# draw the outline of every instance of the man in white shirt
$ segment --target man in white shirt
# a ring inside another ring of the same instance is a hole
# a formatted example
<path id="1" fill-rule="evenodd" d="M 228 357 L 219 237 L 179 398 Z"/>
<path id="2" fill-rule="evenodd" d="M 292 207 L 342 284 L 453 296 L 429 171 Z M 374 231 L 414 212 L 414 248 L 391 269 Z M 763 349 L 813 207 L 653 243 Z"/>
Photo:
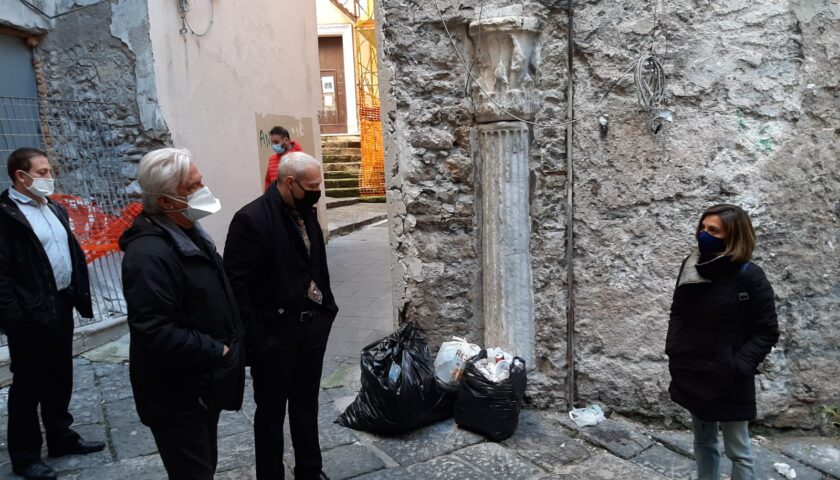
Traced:
<path id="1" fill-rule="evenodd" d="M 39 404 L 50 457 L 72 454 L 86 454 L 102 450 L 105 443 L 84 440 L 70 428 L 74 420 L 68 410 L 73 384 L 72 373 L 73 307 L 84 317 L 92 318 L 90 291 L 84 252 L 70 230 L 68 216 L 64 208 L 48 199 L 54 190 L 52 171 L 45 152 L 32 148 L 21 148 L 10 154 L 7 163 L 7 171 L 14 185 L 0 195 L 0 328 L 7 334 L 13 378 L 8 401 L 8 447 L 14 473 L 30 480 L 55 479 L 57 474 L 41 459 L 42 438 L 38 415 Z"/>

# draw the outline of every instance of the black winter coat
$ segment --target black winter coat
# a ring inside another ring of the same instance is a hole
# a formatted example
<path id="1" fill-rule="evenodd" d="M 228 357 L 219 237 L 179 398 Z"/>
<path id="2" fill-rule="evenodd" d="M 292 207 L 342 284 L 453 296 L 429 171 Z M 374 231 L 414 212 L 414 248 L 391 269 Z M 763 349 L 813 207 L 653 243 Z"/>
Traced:
<path id="1" fill-rule="evenodd" d="M 674 295 L 666 343 L 672 381 L 669 389 L 672 399 L 698 417 L 707 421 L 746 421 L 756 419 L 756 408 L 754 376 L 758 367 L 779 337 L 773 290 L 762 269 L 753 263 L 734 263 L 727 257 L 719 257 L 705 263 L 698 263 L 698 254 L 694 253 L 683 262 Z"/>
<path id="2" fill-rule="evenodd" d="M 11 332 L 20 327 L 48 328 L 55 325 L 57 288 L 49 259 L 43 247 L 26 218 L 7 191 L 0 193 L 0 329 Z M 70 288 L 74 306 L 83 317 L 93 318 L 88 272 L 84 253 L 70 229 L 67 211 L 60 205 L 49 200 L 48 206 L 59 219 L 67 232 L 73 270 Z"/>
<path id="3" fill-rule="evenodd" d="M 324 238 L 314 210 L 301 213 L 312 246 L 308 255 L 302 237 L 276 187 L 272 185 L 264 194 L 239 210 L 235 215 L 229 228 L 225 249 L 224 264 L 235 292 L 246 332 L 248 349 L 254 355 L 258 350 L 269 351 L 278 341 L 274 332 L 279 322 L 299 321 L 300 312 L 313 310 L 319 307 L 306 296 L 311 279 L 315 281 L 323 295 L 322 308 L 334 317 L 338 311 L 330 285 Z"/>
<path id="4" fill-rule="evenodd" d="M 245 367 L 240 335 L 242 330 L 237 306 L 220 258 L 209 236 L 197 224 L 189 235 L 165 216 L 141 214 L 119 240 L 120 246 L 125 252 L 123 263 L 123 287 L 128 309 L 128 322 L 130 333 L 130 378 L 139 417 L 146 426 L 159 425 L 224 409 L 237 411 L 241 406 L 244 391 Z M 222 355 L 225 344 L 231 348 L 227 355 Z M 193 238 L 203 243 L 200 247 Z"/>

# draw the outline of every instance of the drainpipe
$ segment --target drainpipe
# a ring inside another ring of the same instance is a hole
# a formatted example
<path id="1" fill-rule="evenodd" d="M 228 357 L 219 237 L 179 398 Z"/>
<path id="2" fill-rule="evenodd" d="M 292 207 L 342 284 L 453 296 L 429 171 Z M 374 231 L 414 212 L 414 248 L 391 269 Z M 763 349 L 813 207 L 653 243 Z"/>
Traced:
<path id="1" fill-rule="evenodd" d="M 574 408 L 576 386 L 575 379 L 574 346 L 575 308 L 574 285 L 574 270 L 573 266 L 574 246 L 573 226 L 574 220 L 574 186 L 573 153 L 574 83 L 574 71 L 573 67 L 574 45 L 573 0 L 567 0 L 568 26 L 568 72 L 566 130 L 566 262 L 567 300 L 566 316 L 567 324 L 567 409 Z"/>

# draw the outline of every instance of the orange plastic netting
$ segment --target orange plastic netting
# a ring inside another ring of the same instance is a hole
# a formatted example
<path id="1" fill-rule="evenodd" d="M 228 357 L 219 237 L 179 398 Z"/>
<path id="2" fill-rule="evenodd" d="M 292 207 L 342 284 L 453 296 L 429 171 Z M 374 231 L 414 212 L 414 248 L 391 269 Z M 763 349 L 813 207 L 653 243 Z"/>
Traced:
<path id="1" fill-rule="evenodd" d="M 384 164 L 381 123 L 379 116 L 379 107 L 375 108 L 360 108 L 361 116 L 360 123 L 361 133 L 360 137 L 361 147 L 360 192 L 362 196 L 377 196 L 385 194 Z"/>
<path id="2" fill-rule="evenodd" d="M 71 229 L 85 252 L 87 264 L 103 256 L 119 251 L 118 241 L 123 232 L 130 227 L 133 221 L 142 210 L 142 204 L 138 202 L 132 202 L 122 209 L 120 215 L 116 216 L 108 214 L 91 202 L 75 196 L 63 194 L 57 194 L 49 197 L 66 208 L 69 216 Z"/>
<path id="3" fill-rule="evenodd" d="M 380 104 L 378 86 L 378 67 L 377 62 L 374 12 L 372 1 L 368 1 L 366 12 L 355 25 L 355 38 L 357 58 L 357 78 L 359 82 L 357 98 L 359 110 L 361 153 L 361 162 L 359 183 L 361 196 L 381 196 L 385 194 L 384 159 Z"/>

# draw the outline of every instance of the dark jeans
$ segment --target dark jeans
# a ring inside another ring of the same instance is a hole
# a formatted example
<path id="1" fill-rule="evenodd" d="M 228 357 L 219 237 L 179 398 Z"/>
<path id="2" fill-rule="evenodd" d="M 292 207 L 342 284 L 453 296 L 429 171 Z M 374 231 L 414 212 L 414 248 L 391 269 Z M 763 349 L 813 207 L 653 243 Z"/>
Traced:
<path id="1" fill-rule="evenodd" d="M 182 421 L 169 425 L 163 425 L 151 427 L 152 433 L 160 455 L 170 480 L 212 480 L 216 471 L 218 453 L 217 430 L 220 412 L 216 411 L 205 416 Z"/>
<path id="2" fill-rule="evenodd" d="M 284 446 L 283 427 L 287 401 L 289 410 L 290 430 L 295 457 L 295 480 L 317 479 L 322 467 L 318 430 L 318 397 L 324 354 L 333 318 L 332 314 L 323 313 L 305 322 L 288 322 L 269 331 L 271 349 L 259 351 L 251 367 L 257 408 L 254 421 L 257 480 L 276 480 L 284 478 L 283 452 Z"/>
<path id="3" fill-rule="evenodd" d="M 74 419 L 68 410 L 73 386 L 72 344 L 73 336 L 73 319 L 70 295 L 60 291 L 56 305 L 56 318 L 52 326 L 47 327 L 17 326 L 7 333 L 13 377 L 8 400 L 8 446 L 10 458 L 13 465 L 20 468 L 39 460 L 41 456 L 42 438 L 38 415 L 39 403 L 48 447 L 52 449 L 59 448 L 75 443 L 81 437 L 70 429 Z"/>

